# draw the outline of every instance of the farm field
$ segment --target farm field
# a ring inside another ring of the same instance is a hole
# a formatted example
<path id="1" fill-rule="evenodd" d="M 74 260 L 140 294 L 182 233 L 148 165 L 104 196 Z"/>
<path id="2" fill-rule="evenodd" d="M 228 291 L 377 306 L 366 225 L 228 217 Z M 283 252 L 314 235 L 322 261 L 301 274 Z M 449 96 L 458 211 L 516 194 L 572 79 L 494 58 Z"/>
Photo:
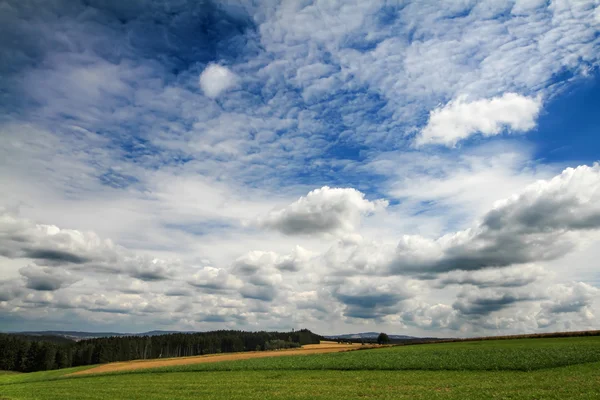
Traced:
<path id="1" fill-rule="evenodd" d="M 98 399 L 113 398 L 142 399 L 331 399 L 345 398 L 358 399 L 474 399 L 485 398 L 508 399 L 533 399 L 600 398 L 600 337 L 581 337 L 577 338 L 527 339 L 450 343 L 404 346 L 336 353 L 265 358 L 171 366 L 100 374 L 74 375 L 81 368 L 25 374 L 0 375 L 0 399 Z"/>
<path id="2" fill-rule="evenodd" d="M 306 345 L 299 349 L 286 349 L 274 351 L 267 351 L 217 354 L 212 354 L 200 356 L 182 357 L 165 359 L 139 360 L 123 362 L 116 362 L 97 366 L 76 372 L 73 374 L 89 374 L 124 371 L 163 367 L 169 367 L 205 363 L 209 363 L 250 359 L 290 356 L 331 353 L 373 347 L 373 345 L 363 346 L 359 344 L 339 344 L 335 342 L 321 342 L 321 344 L 311 345 Z"/>

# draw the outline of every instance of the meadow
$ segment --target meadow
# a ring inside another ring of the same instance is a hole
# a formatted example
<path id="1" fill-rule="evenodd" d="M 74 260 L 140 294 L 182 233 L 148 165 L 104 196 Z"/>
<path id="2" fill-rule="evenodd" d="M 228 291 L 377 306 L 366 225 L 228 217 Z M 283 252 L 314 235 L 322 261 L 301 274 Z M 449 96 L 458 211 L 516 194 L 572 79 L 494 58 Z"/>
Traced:
<path id="1" fill-rule="evenodd" d="M 342 398 L 363 399 L 477 399 L 484 398 L 507 399 L 533 399 L 600 398 L 600 337 L 576 337 L 570 338 L 500 340 L 402 346 L 340 353 L 266 358 L 187 365 L 90 375 L 70 375 L 74 372 L 91 367 L 24 374 L 0 374 L 0 399 L 102 399 L 113 398 L 142 399 L 334 399 Z"/>

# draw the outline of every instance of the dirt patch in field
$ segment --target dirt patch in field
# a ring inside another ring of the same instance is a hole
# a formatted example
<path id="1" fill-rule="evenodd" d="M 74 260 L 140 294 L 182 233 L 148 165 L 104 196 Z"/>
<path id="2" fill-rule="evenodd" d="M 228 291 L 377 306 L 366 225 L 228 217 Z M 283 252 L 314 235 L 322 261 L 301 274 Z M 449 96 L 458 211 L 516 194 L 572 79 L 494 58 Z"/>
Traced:
<path id="1" fill-rule="evenodd" d="M 218 354 L 214 354 L 199 356 L 162 359 L 138 360 L 105 364 L 92 368 L 76 372 L 68 375 L 81 375 L 133 370 L 182 365 L 240 360 L 259 358 L 301 355 L 317 354 L 349 351 L 364 348 L 378 347 L 374 345 L 348 344 L 339 344 L 335 342 L 321 342 L 321 344 L 315 345 L 307 345 L 297 349 L 290 349 L 271 351 L 249 352 Z"/>

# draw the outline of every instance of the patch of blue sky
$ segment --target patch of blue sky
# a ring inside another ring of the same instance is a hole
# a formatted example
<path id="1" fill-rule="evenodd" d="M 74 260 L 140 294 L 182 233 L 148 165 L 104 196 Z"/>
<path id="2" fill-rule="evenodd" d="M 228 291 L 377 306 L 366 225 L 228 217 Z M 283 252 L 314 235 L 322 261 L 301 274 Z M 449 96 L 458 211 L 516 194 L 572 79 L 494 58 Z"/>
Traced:
<path id="1" fill-rule="evenodd" d="M 117 189 L 124 189 L 136 184 L 140 181 L 135 177 L 130 175 L 124 174 L 110 168 L 109 170 L 100 175 L 98 179 L 99 179 L 101 183 L 107 186 Z"/>
<path id="2" fill-rule="evenodd" d="M 535 143 L 535 152 L 534 157 L 546 163 L 559 163 L 572 164 L 583 163 L 590 164 L 600 160 L 600 129 L 598 125 L 598 110 L 600 110 L 600 74 L 596 73 L 595 75 L 581 80 L 547 104 L 539 118 L 537 128 L 527 134 L 527 139 Z"/>

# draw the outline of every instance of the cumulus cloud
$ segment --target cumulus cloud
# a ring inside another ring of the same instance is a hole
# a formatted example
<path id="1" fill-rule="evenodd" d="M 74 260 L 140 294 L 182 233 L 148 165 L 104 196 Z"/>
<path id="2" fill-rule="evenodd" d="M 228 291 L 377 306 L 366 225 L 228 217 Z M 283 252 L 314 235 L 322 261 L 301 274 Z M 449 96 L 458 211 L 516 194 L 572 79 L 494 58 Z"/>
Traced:
<path id="1" fill-rule="evenodd" d="M 580 166 L 576 168 L 567 168 L 559 175 L 548 181 L 539 181 L 529 186 L 521 193 L 499 202 L 495 206 L 484 218 L 483 225 L 491 231 L 497 231 L 509 229 L 513 232 L 524 234 L 563 231 L 597 229 L 600 225 L 600 163 L 592 166 Z"/>
<path id="2" fill-rule="evenodd" d="M 534 265 L 520 265 L 504 268 L 494 268 L 472 271 L 454 271 L 440 275 L 436 285 L 441 288 L 450 285 L 456 285 L 460 286 L 467 285 L 473 285 L 481 288 L 498 287 L 519 287 L 526 286 L 544 277 L 548 274 L 542 267 Z"/>
<path id="3" fill-rule="evenodd" d="M 19 272 L 26 280 L 26 287 L 38 291 L 54 291 L 78 281 L 80 278 L 74 276 L 64 269 L 45 267 L 41 267 L 33 265 L 29 265 L 20 269 Z"/>
<path id="4" fill-rule="evenodd" d="M 275 268 L 279 257 L 275 252 L 252 251 L 247 253 L 235 260 L 232 270 L 239 278 L 243 283 L 239 293 L 245 298 L 266 301 L 271 301 L 276 297 L 283 278 L 280 271 Z"/>
<path id="5" fill-rule="evenodd" d="M 590 230 L 600 229 L 600 208 L 598 204 L 600 192 L 600 165 L 596 164 L 592 167 L 586 166 L 566 169 L 559 175 L 550 180 L 539 181 L 529 186 L 521 193 L 503 201 L 498 202 L 494 208 L 484 216 L 481 224 L 473 230 L 469 230 L 441 238 L 440 243 L 444 248 L 445 257 L 432 266 L 435 270 L 442 270 L 451 266 L 455 269 L 477 269 L 494 266 L 504 266 L 544 260 L 556 259 L 573 250 L 580 234 Z"/>
<path id="6" fill-rule="evenodd" d="M 0 255 L 10 258 L 28 258 L 35 259 L 47 264 L 62 264 L 67 263 L 80 264 L 90 260 L 77 252 L 85 251 L 86 243 L 97 242 L 97 237 L 72 230 L 62 230 L 55 226 L 49 225 L 37 225 L 19 218 L 6 210 L 0 209 L 0 239 L 4 245 L 0 251 Z"/>
<path id="7" fill-rule="evenodd" d="M 431 305 L 423 302 L 417 302 L 413 300 L 408 300 L 404 310 L 400 316 L 400 320 L 407 325 L 417 327 L 428 330 L 451 329 L 456 330 L 460 329 L 460 323 L 458 320 L 458 312 L 450 305 L 440 303 Z"/>
<path id="8" fill-rule="evenodd" d="M 289 254 L 284 255 L 280 255 L 275 258 L 274 262 L 275 268 L 283 272 L 296 272 L 300 271 L 305 268 L 309 264 L 311 259 L 316 256 L 316 254 L 302 247 L 297 245 Z"/>
<path id="9" fill-rule="evenodd" d="M 315 189 L 283 209 L 273 211 L 259 220 L 259 225 L 263 227 L 276 230 L 288 235 L 304 235 L 329 233 L 333 234 L 351 232 L 355 230 L 360 223 L 361 217 L 375 212 L 385 208 L 389 204 L 384 200 L 368 201 L 364 194 L 355 189 L 349 188 L 332 188 L 325 186 L 319 189 Z"/>
<path id="10" fill-rule="evenodd" d="M 0 281 L 0 302 L 7 302 L 14 299 L 19 297 L 23 294 L 23 290 L 20 286 L 20 281 L 16 280 L 6 280 Z"/>
<path id="11" fill-rule="evenodd" d="M 234 87 L 238 81 L 238 77 L 226 67 L 216 64 L 209 64 L 202 72 L 199 78 L 199 84 L 205 95 L 211 98 L 215 98 Z"/>
<path id="12" fill-rule="evenodd" d="M 0 241 L 3 245 L 0 255 L 12 259 L 29 259 L 42 266 L 59 266 L 72 271 L 83 271 L 110 274 L 125 274 L 143 281 L 158 281 L 173 278 L 173 270 L 181 266 L 175 261 L 169 261 L 137 254 L 117 245 L 110 240 L 101 238 L 93 232 L 83 232 L 71 229 L 62 229 L 53 225 L 36 224 L 32 222 L 6 210 L 0 210 Z"/>
<path id="13" fill-rule="evenodd" d="M 225 269 L 207 266 L 195 273 L 188 282 L 191 285 L 198 288 L 204 289 L 210 292 L 217 292 L 239 288 L 241 285 L 241 281 L 232 275 Z"/>
<path id="14" fill-rule="evenodd" d="M 542 303 L 542 313 L 549 314 L 580 312 L 589 308 L 592 304 L 592 300 L 600 295 L 600 289 L 583 282 L 575 282 L 564 284 L 558 284 L 551 286 L 548 290 L 550 300 L 546 302 Z"/>
<path id="15" fill-rule="evenodd" d="M 473 271 L 493 267 L 505 267 L 515 264 L 523 264 L 560 258 L 575 248 L 579 237 L 587 231 L 600 229 L 600 164 L 566 169 L 559 175 L 550 180 L 539 181 L 529 186 L 519 194 L 497 203 L 493 209 L 484 215 L 480 223 L 471 228 L 447 234 L 437 239 L 426 238 L 418 235 L 404 235 L 394 248 L 387 243 L 361 242 L 333 246 L 325 256 L 325 260 L 340 265 L 347 271 L 358 271 L 382 274 L 437 274 L 456 270 Z"/>
<path id="16" fill-rule="evenodd" d="M 410 288 L 406 283 L 396 279 L 373 277 L 369 278 L 365 277 L 351 277 L 345 279 L 333 289 L 333 297 L 345 305 L 344 316 L 351 318 L 369 319 L 380 318 L 391 314 L 395 314 L 399 312 L 398 303 L 404 300 L 415 296 L 416 292 L 414 288 Z"/>
<path id="17" fill-rule="evenodd" d="M 169 289 L 164 292 L 165 296 L 176 297 L 189 297 L 193 294 L 190 290 L 179 288 L 172 288 L 174 289 Z"/>
<path id="18" fill-rule="evenodd" d="M 540 299 L 539 295 L 533 294 L 529 292 L 521 291 L 495 290 L 485 289 L 471 291 L 464 295 L 460 296 L 452 306 L 454 309 L 467 316 L 483 316 L 491 314 L 493 312 L 499 311 L 509 307 L 519 302 L 538 300 Z"/>
<path id="19" fill-rule="evenodd" d="M 166 261 L 160 259 L 141 256 L 130 258 L 128 258 L 126 263 L 129 267 L 128 272 L 130 276 L 143 281 L 160 281 L 168 279 L 173 276 L 173 270 L 176 266 L 176 263 Z"/>
<path id="20" fill-rule="evenodd" d="M 449 146 L 454 146 L 460 141 L 479 133 L 485 136 L 492 136 L 500 134 L 504 130 L 523 132 L 535 128 L 537 119 L 542 105 L 540 98 L 532 98 L 513 93 L 506 93 L 502 96 L 489 99 L 469 101 L 464 97 L 460 97 L 442 107 L 431 111 L 428 123 L 417 136 L 415 142 L 417 146 L 428 144 L 439 144 Z"/>

